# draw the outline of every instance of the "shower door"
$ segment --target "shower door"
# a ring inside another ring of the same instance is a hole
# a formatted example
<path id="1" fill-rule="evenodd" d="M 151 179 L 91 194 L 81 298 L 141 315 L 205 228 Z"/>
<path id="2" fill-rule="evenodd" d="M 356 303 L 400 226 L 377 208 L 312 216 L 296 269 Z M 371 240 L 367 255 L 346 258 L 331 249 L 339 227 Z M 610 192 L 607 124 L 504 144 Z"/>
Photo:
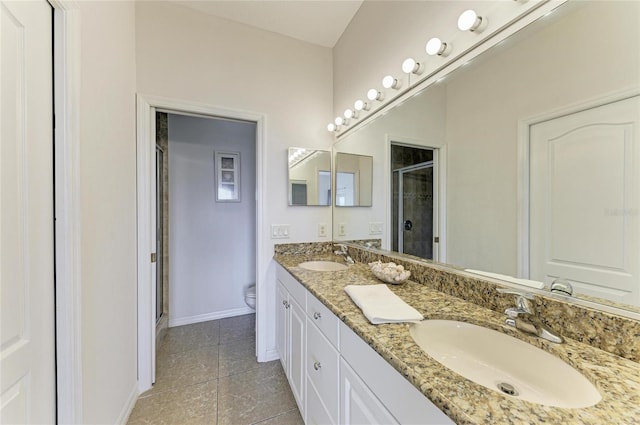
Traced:
<path id="1" fill-rule="evenodd" d="M 394 237 L 393 250 L 427 259 L 433 259 L 434 249 L 434 234 L 433 230 L 434 222 L 434 161 L 430 161 L 401 169 L 394 170 L 393 177 L 394 209 L 393 219 Z"/>

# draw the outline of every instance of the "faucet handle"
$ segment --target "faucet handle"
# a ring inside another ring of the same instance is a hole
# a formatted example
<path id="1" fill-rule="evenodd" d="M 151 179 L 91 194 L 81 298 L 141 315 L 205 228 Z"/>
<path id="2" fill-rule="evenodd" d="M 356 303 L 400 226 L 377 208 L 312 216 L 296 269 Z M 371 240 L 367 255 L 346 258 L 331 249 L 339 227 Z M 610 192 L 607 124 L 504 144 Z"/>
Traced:
<path id="1" fill-rule="evenodd" d="M 497 292 L 501 293 L 514 295 L 525 298 L 530 300 L 534 300 L 535 299 L 534 295 L 528 292 L 522 291 L 516 289 L 508 288 L 502 288 L 498 287 L 500 288 L 496 288 Z"/>
<path id="2" fill-rule="evenodd" d="M 497 288 L 498 292 L 517 296 L 516 301 L 516 308 L 510 308 L 504 311 L 508 317 L 512 318 L 516 318 L 520 314 L 526 313 L 528 314 L 532 314 L 533 310 L 529 301 L 536 298 L 530 293 L 509 288 Z"/>

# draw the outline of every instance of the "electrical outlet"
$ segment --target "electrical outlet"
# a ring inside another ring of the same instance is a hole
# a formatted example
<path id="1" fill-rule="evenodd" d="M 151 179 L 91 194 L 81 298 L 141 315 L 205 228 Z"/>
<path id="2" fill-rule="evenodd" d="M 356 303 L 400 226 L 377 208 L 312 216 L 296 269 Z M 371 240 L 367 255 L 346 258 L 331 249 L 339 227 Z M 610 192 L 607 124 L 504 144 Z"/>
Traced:
<path id="1" fill-rule="evenodd" d="M 383 223 L 379 222 L 370 222 L 369 225 L 369 234 L 372 235 L 379 235 L 383 233 Z"/>
<path id="2" fill-rule="evenodd" d="M 285 239 L 289 238 L 290 228 L 291 227 L 287 224 L 283 225 L 271 225 L 271 238 L 274 239 Z"/>
<path id="3" fill-rule="evenodd" d="M 339 223 L 338 226 L 338 236 L 346 236 L 346 227 L 345 223 Z"/>
<path id="4" fill-rule="evenodd" d="M 318 237 L 326 237 L 327 235 L 327 225 L 324 223 L 319 223 L 318 226 Z"/>

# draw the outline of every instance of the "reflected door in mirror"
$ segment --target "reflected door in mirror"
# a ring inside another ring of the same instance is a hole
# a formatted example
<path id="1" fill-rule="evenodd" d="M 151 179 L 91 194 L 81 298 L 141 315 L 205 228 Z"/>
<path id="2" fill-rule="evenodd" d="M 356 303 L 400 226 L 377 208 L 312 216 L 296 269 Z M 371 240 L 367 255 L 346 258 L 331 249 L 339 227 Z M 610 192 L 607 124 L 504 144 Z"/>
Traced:
<path id="1" fill-rule="evenodd" d="M 530 159 L 530 278 L 548 283 L 559 277 L 568 278 L 577 293 L 604 298 L 632 305 L 640 305 L 640 198 L 640 95 L 631 98 L 531 125 Z"/>

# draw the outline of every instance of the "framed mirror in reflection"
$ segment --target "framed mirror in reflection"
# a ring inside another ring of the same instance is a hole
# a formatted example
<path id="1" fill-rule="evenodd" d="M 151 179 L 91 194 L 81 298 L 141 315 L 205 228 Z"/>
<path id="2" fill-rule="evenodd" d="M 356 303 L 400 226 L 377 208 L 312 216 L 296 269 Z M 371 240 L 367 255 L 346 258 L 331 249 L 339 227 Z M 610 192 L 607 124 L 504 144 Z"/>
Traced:
<path id="1" fill-rule="evenodd" d="M 372 188 L 373 158 L 370 156 L 345 153 L 340 152 L 336 154 L 335 161 L 336 174 L 335 185 L 335 207 L 368 207 L 372 206 Z"/>
<path id="2" fill-rule="evenodd" d="M 341 224 L 352 231 L 348 239 L 370 239 L 369 228 L 360 223 L 383 222 L 382 248 L 399 251 L 417 222 L 396 209 L 393 198 L 401 171 L 391 154 L 394 144 L 430 150 L 440 166 L 432 171 L 423 170 L 424 180 L 437 179 L 431 184 L 433 201 L 421 214 L 427 227 L 431 221 L 430 240 L 424 243 L 433 249 L 415 255 L 468 269 L 538 281 L 547 289 L 556 278 L 568 279 L 578 297 L 640 313 L 640 145 L 640 2 L 567 2 L 549 16 L 540 19 L 392 109 L 341 136 L 334 146 L 334 152 L 356 152 L 372 156 L 384 171 L 373 175 L 372 211 L 337 210 Z"/>
<path id="3" fill-rule="evenodd" d="M 288 201 L 290 206 L 331 206 L 331 152 L 327 151 L 292 147 L 288 149 Z"/>

